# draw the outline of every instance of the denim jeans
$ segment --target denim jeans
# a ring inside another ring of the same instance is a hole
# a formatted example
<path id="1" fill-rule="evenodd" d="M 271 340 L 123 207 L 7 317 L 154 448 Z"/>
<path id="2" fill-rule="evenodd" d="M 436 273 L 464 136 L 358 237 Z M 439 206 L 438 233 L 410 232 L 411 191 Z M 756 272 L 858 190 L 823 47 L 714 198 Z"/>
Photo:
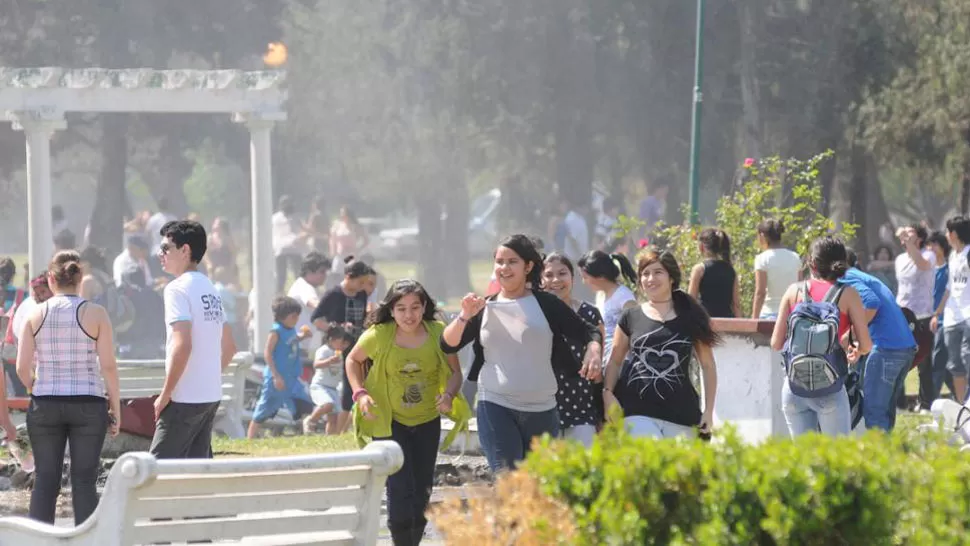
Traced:
<path id="1" fill-rule="evenodd" d="M 107 400 L 96 401 L 96 397 L 38 397 L 31 400 L 26 417 L 28 434 L 33 452 L 36 467 L 35 482 L 30 501 L 29 518 L 51 524 L 55 522 L 56 504 L 60 491 L 66 445 L 70 446 L 72 499 L 75 525 L 80 525 L 93 513 L 99 501 L 96 487 L 100 466 L 100 455 L 109 424 Z"/>
<path id="2" fill-rule="evenodd" d="M 963 322 L 946 328 L 944 332 L 944 338 L 948 356 L 947 370 L 954 376 L 961 377 L 966 377 L 970 368 L 970 321 Z"/>
<path id="3" fill-rule="evenodd" d="M 685 437 L 692 438 L 697 437 L 697 428 L 673 423 L 668 421 L 639 415 L 624 417 L 624 424 L 627 431 L 632 437 L 644 437 L 660 439 L 667 438 Z"/>
<path id="4" fill-rule="evenodd" d="M 404 453 L 404 464 L 398 472 L 388 477 L 386 482 L 388 527 L 391 532 L 395 546 L 414 544 L 419 544 L 427 523 L 425 514 L 431 497 L 441 429 L 441 421 L 437 418 L 426 423 L 411 427 L 392 420 L 392 435 L 389 439 L 398 443 Z"/>
<path id="5" fill-rule="evenodd" d="M 554 437 L 559 435 L 559 421 L 558 412 L 555 408 L 540 412 L 529 412 L 516 410 L 486 401 L 479 401 L 477 407 L 477 417 L 480 442 L 493 473 L 514 469 L 517 463 L 522 460 L 528 452 L 533 439 L 547 433 Z"/>
<path id="6" fill-rule="evenodd" d="M 791 392 L 788 382 L 784 380 L 781 397 L 782 409 L 789 429 L 790 435 L 794 437 L 811 432 L 820 432 L 825 435 L 833 436 L 848 435 L 851 431 L 851 408 L 849 398 L 845 388 L 839 391 L 823 397 L 811 398 L 797 396 Z"/>
<path id="7" fill-rule="evenodd" d="M 896 400 L 903 387 L 905 376 L 911 367 L 916 352 L 915 348 L 894 350 L 875 347 L 867 356 L 863 378 L 863 391 L 865 398 L 863 413 L 867 429 L 881 429 L 887 431 L 893 430 L 896 418 Z"/>

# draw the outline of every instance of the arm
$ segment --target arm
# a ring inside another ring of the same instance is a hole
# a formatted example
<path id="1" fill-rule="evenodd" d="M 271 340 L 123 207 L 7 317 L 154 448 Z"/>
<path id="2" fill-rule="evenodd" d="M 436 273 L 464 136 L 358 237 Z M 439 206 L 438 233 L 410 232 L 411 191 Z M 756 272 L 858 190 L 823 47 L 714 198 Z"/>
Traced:
<path id="1" fill-rule="evenodd" d="M 40 312 L 35 308 L 29 317 L 25 320 L 18 338 L 18 346 L 16 364 L 16 369 L 17 375 L 29 393 L 32 390 L 35 367 L 35 352 L 36 348 L 34 336 L 34 329 L 33 324 L 35 318 L 39 319 Z"/>
<path id="2" fill-rule="evenodd" d="M 327 305 L 328 301 L 325 297 L 318 302 L 311 314 L 310 321 L 319 331 L 326 331 L 331 321 L 327 317 Z"/>
<path id="3" fill-rule="evenodd" d="M 612 351 L 610 360 L 606 365 L 604 381 L 604 390 L 603 394 L 604 404 L 604 413 L 608 421 L 611 419 L 612 408 L 617 405 L 617 401 L 614 395 L 614 390 L 619 377 L 620 367 L 629 350 L 629 337 L 620 327 L 616 327 L 614 334 Z"/>
<path id="4" fill-rule="evenodd" d="M 933 316 L 931 320 L 931 330 L 935 333 L 939 327 L 940 319 L 944 311 L 944 309 L 949 298 L 949 290 L 946 290 L 943 295 L 943 296 L 939 305 L 935 310 Z"/>
<path id="5" fill-rule="evenodd" d="M 16 438 L 17 433 L 16 428 L 13 424 L 10 418 L 7 400 L 5 379 L 6 373 L 0 373 L 0 427 L 4 428 L 5 437 L 8 442 L 13 442 Z"/>
<path id="6" fill-rule="evenodd" d="M 118 371 L 113 339 L 113 332 L 109 317 L 104 309 L 99 307 L 89 310 L 97 312 L 97 330 L 96 347 L 101 372 L 109 402 L 109 408 L 114 420 L 111 429 L 113 434 L 117 434 L 120 425 L 121 409 L 120 389 Z"/>
<path id="7" fill-rule="evenodd" d="M 448 379 L 445 391 L 436 397 L 436 405 L 440 413 L 447 413 L 451 411 L 453 399 L 459 394 L 463 380 L 463 376 L 459 360 L 456 354 L 448 354 L 446 356 L 451 373 Z"/>
<path id="8" fill-rule="evenodd" d="M 457 353 L 465 346 L 476 338 L 480 332 L 483 313 L 486 306 L 486 300 L 472 293 L 465 295 L 461 302 L 461 312 L 452 322 L 445 327 L 440 342 L 441 349 L 447 354 Z"/>
<path id="9" fill-rule="evenodd" d="M 191 327 L 191 321 L 183 320 L 172 324 L 172 349 L 168 357 L 167 371 L 162 390 L 156 402 L 156 418 L 171 400 L 171 396 L 186 368 L 187 362 L 192 350 Z"/>
<path id="10" fill-rule="evenodd" d="M 906 245 L 906 251 L 916 266 L 919 271 L 926 271 L 932 269 L 933 265 L 923 256 L 919 247 L 918 247 L 914 243 Z"/>
<path id="11" fill-rule="evenodd" d="M 856 337 L 858 346 L 856 350 L 861 354 L 866 354 L 870 352 L 872 348 L 872 342 L 868 328 L 868 324 L 876 313 L 872 309 L 870 317 L 870 310 L 864 309 L 863 303 L 858 292 L 854 289 L 850 288 L 846 288 L 842 298 L 854 332 Z"/>
<path id="12" fill-rule="evenodd" d="M 315 359 L 313 363 L 313 368 L 318 369 L 327 368 L 339 362 L 342 358 L 340 355 L 335 354 L 330 357 L 323 359 Z"/>
<path id="13" fill-rule="evenodd" d="M 763 270 L 755 270 L 755 281 L 754 296 L 752 305 L 751 318 L 756 319 L 760 318 L 763 305 L 766 298 L 767 286 L 767 273 Z M 739 286 L 736 282 L 735 287 Z"/>
<path id="14" fill-rule="evenodd" d="M 221 366 L 222 370 L 226 369 L 232 361 L 235 356 L 237 349 L 230 324 L 224 323 L 222 331 L 221 344 L 222 359 Z"/>
<path id="15" fill-rule="evenodd" d="M 796 294 L 797 290 L 795 286 L 791 286 L 786 292 L 781 301 L 778 312 L 778 317 L 775 324 L 771 338 L 771 348 L 776 351 L 783 350 L 788 331 L 788 321 L 790 314 L 792 305 L 796 298 Z"/>
<path id="16" fill-rule="evenodd" d="M 269 368 L 274 379 L 279 378 L 280 376 L 273 360 L 273 353 L 278 342 L 279 338 L 278 334 L 275 332 L 271 332 L 266 342 L 263 355 L 266 364 Z"/>
<path id="17" fill-rule="evenodd" d="M 689 281 L 688 290 L 688 294 L 695 299 L 699 299 L 699 287 L 704 274 L 704 268 L 703 264 L 697 264 L 692 268 Z"/>
<path id="18" fill-rule="evenodd" d="M 704 409 L 700 424 L 700 430 L 703 432 L 709 432 L 713 426 L 713 413 L 715 404 L 717 387 L 717 374 L 715 361 L 713 351 L 710 345 L 698 342 L 694 348 L 701 367 L 704 395 Z"/>

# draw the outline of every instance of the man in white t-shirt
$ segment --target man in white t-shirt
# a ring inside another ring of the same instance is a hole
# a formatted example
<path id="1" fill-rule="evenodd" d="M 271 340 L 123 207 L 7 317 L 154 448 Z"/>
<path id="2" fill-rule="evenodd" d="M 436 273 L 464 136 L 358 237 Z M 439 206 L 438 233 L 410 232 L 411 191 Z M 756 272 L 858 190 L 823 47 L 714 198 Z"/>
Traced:
<path id="1" fill-rule="evenodd" d="M 970 292 L 967 287 L 970 270 L 968 259 L 970 252 L 970 218 L 958 216 L 948 220 L 946 224 L 947 238 L 953 248 L 949 258 L 949 277 L 947 289 L 931 321 L 931 329 L 935 332 L 939 326 L 937 317 L 942 311 L 943 317 L 944 339 L 949 359 L 947 367 L 953 378 L 954 394 L 958 402 L 962 402 L 966 399 L 967 387 L 967 376 L 970 369 Z"/>
<path id="2" fill-rule="evenodd" d="M 575 262 L 586 253 L 590 250 L 589 231 L 588 223 L 580 208 L 572 206 L 563 220 L 566 232 L 565 247 L 562 249 L 569 258 Z"/>
<path id="3" fill-rule="evenodd" d="M 310 316 L 319 303 L 319 294 L 318 289 L 326 280 L 328 271 L 331 265 L 330 260 L 320 252 L 312 251 L 303 258 L 300 275 L 289 288 L 287 295 L 299 301 L 303 307 L 296 325 L 298 333 L 304 326 L 311 326 Z M 320 332 L 314 331 L 312 336 L 302 341 L 301 345 L 305 356 L 312 355 L 322 342 Z"/>
<path id="4" fill-rule="evenodd" d="M 155 403 L 156 428 L 150 451 L 157 458 L 212 458 L 211 442 L 212 428 L 222 395 L 222 371 L 231 362 L 236 350 L 230 326 L 225 319 L 221 300 L 211 281 L 197 269 L 206 251 L 207 237 L 202 225 L 193 221 L 176 221 L 167 223 L 160 231 L 162 238 L 159 253 L 164 271 L 175 278 L 164 289 L 165 320 L 167 327 L 166 360 L 166 378 L 161 392 Z"/>
<path id="5" fill-rule="evenodd" d="M 306 248 L 307 233 L 294 213 L 294 207 L 292 199 L 285 195 L 280 197 L 277 212 L 273 214 L 271 221 L 272 225 L 272 244 L 276 261 L 277 291 L 282 292 L 286 284 L 288 269 L 292 268 L 295 275 L 299 273 L 296 269 Z"/>
<path id="6" fill-rule="evenodd" d="M 909 309 L 916 316 L 917 324 L 914 332 L 919 349 L 919 354 L 923 355 L 916 363 L 920 380 L 919 398 L 919 408 L 929 410 L 932 403 L 931 397 L 934 383 L 931 357 L 932 353 L 933 336 L 930 332 L 930 322 L 934 313 L 933 295 L 936 273 L 936 253 L 926 246 L 928 235 L 927 229 L 921 225 L 915 224 L 898 229 L 897 236 L 905 251 L 895 258 L 895 272 L 898 285 L 896 302 L 900 307 Z"/>

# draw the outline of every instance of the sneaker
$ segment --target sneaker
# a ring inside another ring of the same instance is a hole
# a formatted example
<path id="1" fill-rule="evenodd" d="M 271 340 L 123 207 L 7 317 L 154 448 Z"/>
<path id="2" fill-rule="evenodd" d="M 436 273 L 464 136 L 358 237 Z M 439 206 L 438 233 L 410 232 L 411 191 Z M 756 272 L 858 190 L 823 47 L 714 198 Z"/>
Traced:
<path id="1" fill-rule="evenodd" d="M 308 435 L 312 433 L 314 429 L 314 423 L 310 420 L 310 416 L 302 420 L 302 429 L 304 435 Z"/>

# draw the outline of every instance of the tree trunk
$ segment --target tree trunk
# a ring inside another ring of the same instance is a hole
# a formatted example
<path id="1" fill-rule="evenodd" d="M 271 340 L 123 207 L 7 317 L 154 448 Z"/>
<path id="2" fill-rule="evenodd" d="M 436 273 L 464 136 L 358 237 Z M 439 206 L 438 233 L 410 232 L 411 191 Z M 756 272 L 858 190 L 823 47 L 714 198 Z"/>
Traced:
<path id="1" fill-rule="evenodd" d="M 442 210 L 441 201 L 433 198 L 423 199 L 417 203 L 418 223 L 418 264 L 419 278 L 429 292 L 437 297 L 446 293 L 445 272 L 443 261 L 443 236 L 441 216 Z"/>
<path id="2" fill-rule="evenodd" d="M 870 253 L 869 235 L 868 194 L 870 194 L 867 152 L 861 144 L 854 143 L 851 148 L 850 165 L 851 175 L 849 179 L 849 217 L 852 223 L 858 226 L 857 236 L 853 244 L 858 255 L 865 259 Z"/>
<path id="3" fill-rule="evenodd" d="M 102 167 L 99 179 L 95 205 L 91 216 L 90 225 L 91 229 L 89 243 L 104 249 L 106 257 L 110 259 L 121 251 L 123 244 L 123 235 L 124 213 L 126 209 L 126 173 L 128 156 L 127 141 L 128 114 L 104 114 L 102 120 Z"/>
<path id="4" fill-rule="evenodd" d="M 472 289 L 470 277 L 469 226 L 470 217 L 469 210 L 469 197 L 465 181 L 459 178 L 455 184 L 449 186 L 449 190 L 445 196 L 445 203 L 446 217 L 444 223 L 442 263 L 447 265 L 443 270 L 447 272 L 443 278 L 444 291 L 434 296 L 444 300 L 454 297 L 461 297 Z"/>

